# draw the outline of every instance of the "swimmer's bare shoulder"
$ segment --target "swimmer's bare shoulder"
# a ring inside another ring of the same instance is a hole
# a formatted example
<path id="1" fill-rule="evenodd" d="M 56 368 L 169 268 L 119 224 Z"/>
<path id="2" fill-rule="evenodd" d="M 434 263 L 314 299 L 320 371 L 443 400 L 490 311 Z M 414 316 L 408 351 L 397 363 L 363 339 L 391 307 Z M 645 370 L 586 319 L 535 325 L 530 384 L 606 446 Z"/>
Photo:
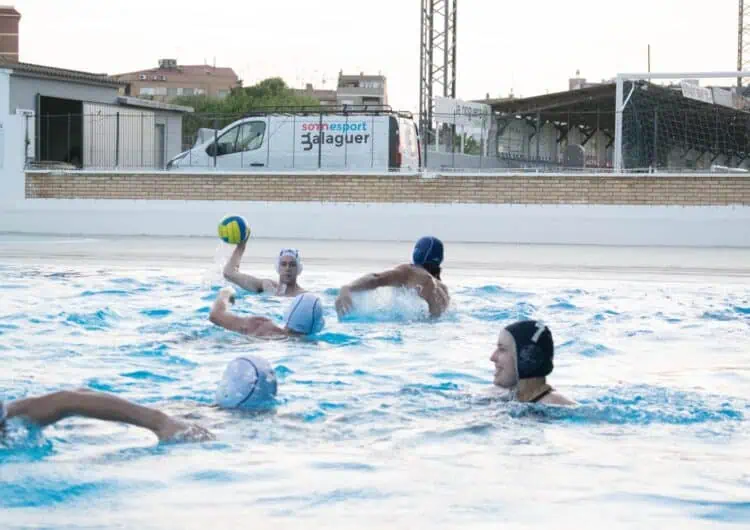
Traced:
<path id="1" fill-rule="evenodd" d="M 427 302 L 430 313 L 432 317 L 440 317 L 447 309 L 450 302 L 450 297 L 446 286 L 439 280 L 434 277 L 427 271 L 424 268 L 409 264 L 403 266 L 408 268 L 409 279 L 408 284 L 417 288 L 420 296 Z"/>
<path id="2" fill-rule="evenodd" d="M 540 400 L 540 403 L 548 405 L 573 406 L 578 404 L 576 402 L 569 399 L 556 391 L 553 391 Z"/>

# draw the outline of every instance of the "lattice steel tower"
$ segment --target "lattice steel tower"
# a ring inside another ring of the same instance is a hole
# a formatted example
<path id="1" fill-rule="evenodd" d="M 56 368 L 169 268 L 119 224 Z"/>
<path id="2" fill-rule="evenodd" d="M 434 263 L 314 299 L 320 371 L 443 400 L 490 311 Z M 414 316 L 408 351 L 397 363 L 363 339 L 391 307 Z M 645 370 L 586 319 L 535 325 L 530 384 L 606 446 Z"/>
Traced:
<path id="1" fill-rule="evenodd" d="M 750 67 L 750 1 L 746 4 L 744 0 L 739 0 L 738 27 L 738 46 L 737 71 L 747 71 Z M 742 87 L 742 78 L 738 77 L 738 87 Z"/>
<path id="2" fill-rule="evenodd" d="M 421 42 L 420 65 L 420 102 L 419 106 L 420 122 L 420 127 L 423 143 L 429 141 L 427 132 L 433 129 L 433 118 L 434 108 L 433 97 L 440 96 L 452 98 L 456 98 L 456 68 L 457 0 L 421 0 Z"/>

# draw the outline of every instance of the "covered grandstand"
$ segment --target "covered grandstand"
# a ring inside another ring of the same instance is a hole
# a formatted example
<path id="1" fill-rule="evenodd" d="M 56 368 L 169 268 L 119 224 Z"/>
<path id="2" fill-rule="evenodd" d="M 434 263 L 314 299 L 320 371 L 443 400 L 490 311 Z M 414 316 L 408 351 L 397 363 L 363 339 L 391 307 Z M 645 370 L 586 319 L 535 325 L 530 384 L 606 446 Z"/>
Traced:
<path id="1" fill-rule="evenodd" d="M 750 114 L 747 110 L 746 100 L 726 90 L 702 88 L 686 84 L 663 86 L 643 81 L 625 83 L 625 94 L 629 96 L 623 115 L 623 159 L 625 169 L 634 170 L 707 169 L 718 165 L 734 168 L 750 167 Z M 583 165 L 589 168 L 611 168 L 614 154 L 616 84 L 612 82 L 578 89 L 526 98 L 483 100 L 490 106 L 497 121 L 497 156 L 510 167 L 557 168 L 568 165 L 566 155 L 572 146 L 580 146 L 585 154 Z M 695 97 L 689 86 L 701 91 L 701 97 Z"/>

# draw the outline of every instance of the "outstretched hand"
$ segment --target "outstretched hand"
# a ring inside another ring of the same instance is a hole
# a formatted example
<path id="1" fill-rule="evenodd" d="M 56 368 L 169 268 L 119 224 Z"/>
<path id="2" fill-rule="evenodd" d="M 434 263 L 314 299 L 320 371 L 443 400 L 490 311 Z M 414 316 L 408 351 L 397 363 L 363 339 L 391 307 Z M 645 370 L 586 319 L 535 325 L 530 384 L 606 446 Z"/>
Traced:
<path id="1" fill-rule="evenodd" d="M 344 316 L 348 313 L 353 309 L 353 303 L 351 293 L 348 288 L 344 287 L 340 290 L 340 292 L 335 302 L 335 306 L 338 316 L 340 317 Z"/>
<path id="2" fill-rule="evenodd" d="M 203 427 L 196 424 L 186 422 L 173 418 L 169 418 L 167 422 L 156 432 L 160 442 L 199 442 L 212 441 L 216 439 L 215 435 Z"/>
<path id="3" fill-rule="evenodd" d="M 219 299 L 226 299 L 232 306 L 235 302 L 235 297 L 236 291 L 231 287 L 225 287 L 220 290 L 218 295 Z"/>

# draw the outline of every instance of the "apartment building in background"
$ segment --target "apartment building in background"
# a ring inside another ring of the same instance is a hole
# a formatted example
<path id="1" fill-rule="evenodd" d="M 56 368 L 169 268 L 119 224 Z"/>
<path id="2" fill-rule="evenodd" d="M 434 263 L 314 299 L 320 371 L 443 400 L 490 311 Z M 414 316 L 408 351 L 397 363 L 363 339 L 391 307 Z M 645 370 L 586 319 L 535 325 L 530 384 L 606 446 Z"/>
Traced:
<path id="1" fill-rule="evenodd" d="M 363 72 L 358 75 L 346 75 L 341 72 L 339 74 L 336 95 L 338 105 L 388 105 L 387 92 L 387 84 L 386 77 L 382 75 L 365 75 Z"/>
<path id="2" fill-rule="evenodd" d="M 128 83 L 122 91 L 124 95 L 166 102 L 176 97 L 181 96 L 203 95 L 221 98 L 226 97 L 233 88 L 241 87 L 241 81 L 232 68 L 207 65 L 179 65 L 176 59 L 160 59 L 157 68 L 115 75 L 112 78 Z"/>
<path id="3" fill-rule="evenodd" d="M 295 94 L 302 96 L 306 96 L 316 100 L 323 106 L 329 107 L 337 105 L 337 97 L 336 90 L 320 89 L 315 89 L 311 83 L 307 83 L 305 89 L 292 89 Z"/>
<path id="4" fill-rule="evenodd" d="M 19 25 L 21 17 L 20 13 L 12 6 L 0 6 L 0 57 L 7 62 L 15 62 L 19 61 Z"/>
<path id="5" fill-rule="evenodd" d="M 380 75 L 366 75 L 362 72 L 358 75 L 345 75 L 340 71 L 338 78 L 336 90 L 315 89 L 309 82 L 304 89 L 293 89 L 297 94 L 309 96 L 319 101 L 322 106 L 349 105 L 388 105 L 386 76 Z"/>

